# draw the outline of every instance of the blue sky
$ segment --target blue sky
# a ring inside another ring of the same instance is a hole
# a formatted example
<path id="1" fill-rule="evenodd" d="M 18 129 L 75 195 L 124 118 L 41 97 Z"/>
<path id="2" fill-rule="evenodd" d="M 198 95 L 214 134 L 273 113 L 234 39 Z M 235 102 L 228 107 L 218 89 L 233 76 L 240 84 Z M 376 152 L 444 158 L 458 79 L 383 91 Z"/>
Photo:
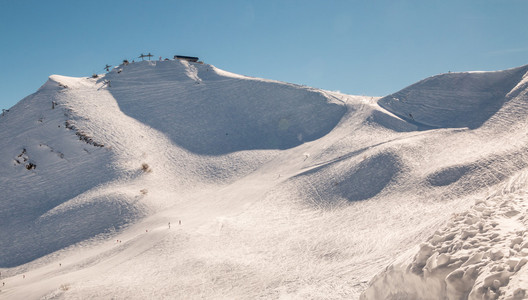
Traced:
<path id="1" fill-rule="evenodd" d="M 324 1 L 199 1 L 97 1 L 22 1 L 0 0 L 0 108 L 9 108 L 24 97 L 34 92 L 53 74 L 72 76 L 88 76 L 94 73 L 103 73 L 104 64 L 117 65 L 124 59 L 137 59 L 138 54 L 150 52 L 156 56 L 171 57 L 176 54 L 198 56 L 205 62 L 235 73 L 284 81 L 352 94 L 378 96 L 390 94 L 428 76 L 451 71 L 484 70 L 500 70 L 528 64 L 528 27 L 526 23 L 528 0 L 427 1 L 374 0 Z"/>

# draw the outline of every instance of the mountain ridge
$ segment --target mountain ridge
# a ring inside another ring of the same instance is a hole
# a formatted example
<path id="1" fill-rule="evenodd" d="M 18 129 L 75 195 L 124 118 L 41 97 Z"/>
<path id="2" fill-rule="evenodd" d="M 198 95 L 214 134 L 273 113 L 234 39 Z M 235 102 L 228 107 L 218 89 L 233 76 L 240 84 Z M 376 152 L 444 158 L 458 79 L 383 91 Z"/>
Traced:
<path id="1" fill-rule="evenodd" d="M 380 99 L 379 104 L 383 107 L 408 121 L 433 128 L 458 127 L 468 127 L 472 129 L 479 127 L 498 111 L 506 101 L 514 97 L 511 93 L 522 83 L 528 72 L 528 65 L 510 69 L 504 71 L 447 73 L 430 77 L 420 81 L 398 92 Z"/>

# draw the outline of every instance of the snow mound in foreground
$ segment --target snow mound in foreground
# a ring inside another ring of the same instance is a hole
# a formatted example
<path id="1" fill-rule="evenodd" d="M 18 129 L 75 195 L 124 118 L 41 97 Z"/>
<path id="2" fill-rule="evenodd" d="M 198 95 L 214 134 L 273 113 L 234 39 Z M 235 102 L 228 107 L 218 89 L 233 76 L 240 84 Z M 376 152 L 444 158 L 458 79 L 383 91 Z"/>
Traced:
<path id="1" fill-rule="evenodd" d="M 498 111 L 502 108 L 503 104 L 516 95 L 509 94 L 526 75 L 528 71 L 528 66 L 493 72 L 470 72 L 442 74 L 425 79 L 398 92 L 387 96 L 379 100 L 378 104 L 401 118 L 417 125 L 422 129 L 466 127 L 473 129 L 479 127 Z"/>
<path id="2" fill-rule="evenodd" d="M 500 190 L 484 199 L 479 199 L 471 209 L 454 215 L 445 227 L 438 230 L 423 243 L 413 258 L 393 263 L 371 281 L 370 286 L 362 295 L 361 299 L 514 299 L 526 299 L 528 295 L 528 212 L 526 201 L 528 197 L 528 173 L 524 171 L 514 177 Z"/>

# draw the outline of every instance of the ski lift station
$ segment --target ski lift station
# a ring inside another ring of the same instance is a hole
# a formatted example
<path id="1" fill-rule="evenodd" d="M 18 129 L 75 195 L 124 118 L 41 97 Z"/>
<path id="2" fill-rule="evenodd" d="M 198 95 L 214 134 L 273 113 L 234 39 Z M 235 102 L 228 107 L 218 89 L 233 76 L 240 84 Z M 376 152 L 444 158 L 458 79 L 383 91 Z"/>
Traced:
<path id="1" fill-rule="evenodd" d="M 174 59 L 186 60 L 187 61 L 194 62 L 198 62 L 199 57 L 184 56 L 178 55 L 174 55 Z"/>

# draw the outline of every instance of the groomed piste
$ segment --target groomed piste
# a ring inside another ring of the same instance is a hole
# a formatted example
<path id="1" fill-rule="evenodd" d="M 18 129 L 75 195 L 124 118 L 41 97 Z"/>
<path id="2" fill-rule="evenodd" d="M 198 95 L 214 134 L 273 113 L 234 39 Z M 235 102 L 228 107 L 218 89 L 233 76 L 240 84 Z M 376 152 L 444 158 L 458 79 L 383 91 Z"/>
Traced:
<path id="1" fill-rule="evenodd" d="M 97 78 L 76 78 L 54 75 L 35 93 L 20 101 L 0 118 L 0 298 L 13 299 L 198 299 L 253 299 L 257 298 L 332 299 L 522 299 L 528 297 L 527 167 L 528 163 L 528 66 L 502 71 L 437 74 L 384 98 L 346 95 L 288 83 L 236 75 L 210 65 L 179 60 L 139 62 L 118 66 Z"/>

